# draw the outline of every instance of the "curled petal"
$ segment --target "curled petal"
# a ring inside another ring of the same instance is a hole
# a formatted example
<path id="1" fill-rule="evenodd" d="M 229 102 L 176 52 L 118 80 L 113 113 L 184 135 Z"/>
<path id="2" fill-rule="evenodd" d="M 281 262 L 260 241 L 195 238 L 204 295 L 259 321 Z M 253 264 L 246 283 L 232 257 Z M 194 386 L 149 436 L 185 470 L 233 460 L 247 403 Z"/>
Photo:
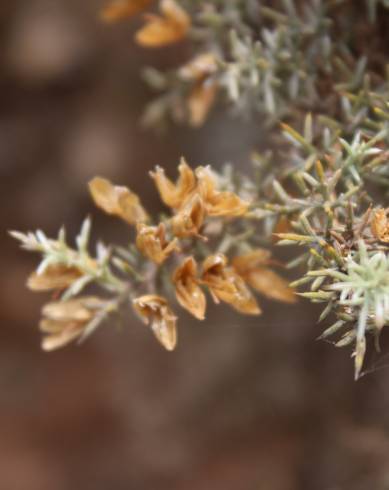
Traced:
<path id="1" fill-rule="evenodd" d="M 95 204 L 108 214 L 115 215 L 121 218 L 130 224 L 147 221 L 148 216 L 141 204 L 138 196 L 125 187 L 119 186 L 115 186 L 108 180 L 100 177 L 96 177 L 89 182 L 89 189 Z"/>
<path id="2" fill-rule="evenodd" d="M 198 236 L 205 218 L 205 209 L 204 204 L 201 198 L 198 194 L 194 194 L 177 214 L 171 220 L 172 231 L 175 236 L 179 237 Z"/>
<path id="3" fill-rule="evenodd" d="M 229 280 L 233 282 L 236 288 L 236 292 L 233 297 L 230 301 L 226 301 L 235 309 L 241 313 L 251 315 L 257 315 L 261 314 L 261 310 L 255 298 L 246 284 L 243 278 L 242 278 L 231 269 L 228 272 Z"/>
<path id="4" fill-rule="evenodd" d="M 169 242 L 166 240 L 165 233 L 165 226 L 161 223 L 158 227 L 148 226 L 140 222 L 137 226 L 137 231 L 136 244 L 141 253 L 146 257 L 158 264 L 162 263 L 175 251 L 179 251 L 178 242 L 176 238 Z"/>
<path id="5" fill-rule="evenodd" d="M 196 170 L 196 174 L 198 181 L 198 190 L 204 201 L 207 214 L 211 216 L 238 217 L 246 214 L 250 205 L 250 203 L 241 199 L 238 195 L 232 192 L 222 191 L 216 190 L 216 179 L 209 169 L 204 167 L 198 167 Z"/>
<path id="6" fill-rule="evenodd" d="M 150 174 L 154 181 L 163 202 L 169 207 L 175 209 L 181 207 L 194 189 L 196 184 L 195 175 L 184 159 L 182 158 L 178 168 L 179 172 L 179 179 L 175 184 L 169 179 L 166 176 L 163 169 L 159 167 L 156 168 L 155 172 L 151 172 Z"/>
<path id="7" fill-rule="evenodd" d="M 206 304 L 206 298 L 198 282 L 197 275 L 197 265 L 193 257 L 188 257 L 183 262 L 175 271 L 173 277 L 173 282 L 175 285 L 175 290 L 177 299 L 180 305 L 188 311 L 199 320 L 203 320 L 205 316 Z"/>
<path id="8" fill-rule="evenodd" d="M 41 273 L 33 272 L 29 277 L 27 281 L 27 287 L 32 290 L 37 291 L 62 290 L 67 288 L 75 281 L 80 278 L 83 274 L 77 267 L 68 267 L 65 265 L 59 264 L 57 265 L 50 265 Z"/>
<path id="9" fill-rule="evenodd" d="M 135 310 L 140 317 L 146 324 L 150 325 L 154 334 L 158 340 L 167 350 L 171 351 L 175 348 L 177 341 L 177 337 L 176 324 L 177 318 L 169 307 L 165 298 L 157 295 L 145 295 L 133 300 L 133 306 Z"/>
<path id="10" fill-rule="evenodd" d="M 185 38 L 190 27 L 191 23 L 190 18 L 186 12 L 173 0 L 161 0 L 160 5 L 160 10 L 162 15 L 154 15 L 150 14 L 146 16 L 146 23 L 136 34 L 135 38 L 137 43 L 142 46 L 151 48 L 164 46 L 175 43 Z"/>
<path id="11" fill-rule="evenodd" d="M 106 22 L 113 22 L 128 18 L 133 16 L 144 10 L 146 8 L 152 3 L 152 0 L 112 0 L 107 6 L 102 9 L 101 14 L 101 19 Z"/>
<path id="12" fill-rule="evenodd" d="M 243 278 L 238 275 L 232 268 L 226 267 L 227 263 L 226 257 L 222 254 L 217 254 L 207 258 L 204 262 L 203 269 L 202 282 L 208 286 L 212 295 L 216 302 L 220 300 L 229 304 L 238 311 L 245 314 L 258 315 L 261 311 L 254 297 L 245 282 Z"/>

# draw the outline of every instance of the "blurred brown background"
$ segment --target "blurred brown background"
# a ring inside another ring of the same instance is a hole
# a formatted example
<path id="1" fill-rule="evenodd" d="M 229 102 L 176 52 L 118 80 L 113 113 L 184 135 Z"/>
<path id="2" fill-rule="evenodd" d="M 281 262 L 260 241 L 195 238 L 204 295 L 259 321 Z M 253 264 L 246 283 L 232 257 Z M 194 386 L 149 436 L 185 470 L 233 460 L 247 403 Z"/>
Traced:
<path id="1" fill-rule="evenodd" d="M 380 490 L 389 489 L 388 368 L 377 371 L 354 384 L 349 353 L 315 341 L 317 313 L 302 303 L 295 308 L 262 301 L 265 313 L 261 318 L 245 320 L 225 308 L 212 308 L 205 323 L 193 322 L 182 313 L 179 324 L 180 343 L 176 353 L 163 352 L 146 327 L 130 317 L 121 330 L 105 327 L 81 347 L 73 346 L 49 355 L 41 352 L 36 324 L 44 297 L 28 292 L 24 286 L 26 275 L 35 267 L 37 258 L 19 250 L 5 230 L 42 228 L 52 236 L 63 223 L 72 237 L 87 213 L 93 215 L 94 235 L 126 243 L 127 227 L 95 210 L 86 192 L 86 181 L 98 173 L 137 191 L 152 210 L 158 208 L 158 199 L 146 172 L 158 163 L 173 170 L 183 153 L 194 164 L 212 163 L 217 166 L 228 160 L 243 166 L 251 149 L 267 143 L 257 125 L 246 124 L 215 114 L 202 130 L 172 129 L 162 137 L 139 128 L 138 121 L 143 107 L 151 95 L 140 80 L 140 68 L 147 64 L 162 67 L 172 66 L 186 55 L 179 48 L 150 52 L 136 48 L 132 43 L 133 25 L 103 26 L 97 19 L 100 0 L 4 0 L 0 2 L 0 102 L 1 242 L 0 445 L 0 490 L 8 490 L 342 490 Z"/>

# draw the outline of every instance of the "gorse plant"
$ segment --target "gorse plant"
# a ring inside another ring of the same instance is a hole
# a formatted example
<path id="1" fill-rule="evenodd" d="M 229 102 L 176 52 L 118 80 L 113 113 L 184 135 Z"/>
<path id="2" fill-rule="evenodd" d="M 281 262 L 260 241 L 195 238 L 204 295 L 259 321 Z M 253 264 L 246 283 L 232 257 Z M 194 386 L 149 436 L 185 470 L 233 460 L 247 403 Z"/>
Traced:
<path id="1" fill-rule="evenodd" d="M 125 187 L 117 186 L 98 176 L 89 183 L 92 198 L 100 209 L 127 222 L 133 230 L 133 241 L 128 247 L 98 245 L 96 255 L 89 254 L 90 220 L 85 221 L 73 249 L 67 243 L 64 230 L 52 241 L 42 232 L 24 234 L 12 232 L 25 249 L 42 254 L 42 262 L 28 280 L 29 288 L 39 291 L 53 290 L 61 292 L 61 298 L 44 306 L 40 327 L 44 333 L 43 348 L 50 350 L 90 335 L 101 323 L 130 305 L 168 351 L 175 348 L 177 318 L 172 306 L 174 295 L 178 304 L 199 320 L 205 320 L 208 292 L 215 303 L 226 303 L 242 314 L 258 315 L 262 312 L 253 291 L 282 302 L 294 303 L 299 295 L 324 306 L 319 321 L 333 317 L 320 338 L 339 336 L 335 346 L 354 345 L 356 379 L 361 375 L 366 348 L 366 334 L 371 333 L 377 349 L 380 332 L 389 321 L 389 222 L 385 208 L 389 181 L 389 70 L 384 31 L 389 27 L 389 4 L 386 0 L 359 2 L 344 0 L 279 1 L 239 0 L 198 1 L 194 0 L 112 0 L 101 13 L 106 22 L 124 20 L 153 8 L 158 13 L 145 15 L 145 23 L 135 35 L 135 42 L 148 49 L 184 42 L 191 46 L 191 58 L 175 70 L 163 73 L 152 68 L 144 69 L 144 79 L 159 94 L 144 111 L 143 123 L 156 127 L 172 122 L 201 126 L 214 106 L 226 104 L 236 117 L 251 117 L 254 125 L 258 112 L 268 132 L 269 150 L 262 154 L 251 150 L 252 174 L 247 176 L 226 165 L 219 173 L 206 166 L 192 169 L 184 159 L 179 163 L 177 182 L 170 180 L 159 166 L 150 174 L 169 213 L 152 219 L 137 195 Z M 296 271 L 297 279 L 290 285 L 272 269 L 279 265 L 271 256 L 269 246 L 276 242 L 278 246 L 292 246 L 296 256 L 285 266 Z M 106 292 L 100 296 L 85 295 L 84 290 L 92 283 Z"/>

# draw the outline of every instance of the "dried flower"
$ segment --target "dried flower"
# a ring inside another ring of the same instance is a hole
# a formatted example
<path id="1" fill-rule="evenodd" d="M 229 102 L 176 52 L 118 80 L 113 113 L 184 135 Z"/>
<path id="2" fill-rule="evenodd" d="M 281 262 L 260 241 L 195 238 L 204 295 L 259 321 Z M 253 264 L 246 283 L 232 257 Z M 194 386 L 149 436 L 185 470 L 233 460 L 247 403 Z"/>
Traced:
<path id="1" fill-rule="evenodd" d="M 177 341 L 177 337 L 176 324 L 177 318 L 169 307 L 166 299 L 157 295 L 145 295 L 133 300 L 133 307 L 145 324 L 150 324 L 154 334 L 158 340 L 167 350 L 171 351 L 175 348 Z"/>
<path id="2" fill-rule="evenodd" d="M 71 267 L 61 264 L 54 264 L 46 267 L 43 272 L 33 272 L 29 277 L 27 281 L 27 287 L 32 290 L 37 291 L 62 290 L 68 287 L 83 275 L 79 268 L 75 267 Z"/>
<path id="3" fill-rule="evenodd" d="M 199 236 L 199 232 L 203 224 L 205 217 L 205 209 L 204 204 L 201 198 L 198 194 L 194 194 L 181 209 L 171 220 L 172 231 L 174 235 L 178 237 Z"/>
<path id="4" fill-rule="evenodd" d="M 196 179 L 192 170 L 186 162 L 184 158 L 182 158 L 178 167 L 179 175 L 178 181 L 174 184 L 171 180 L 166 177 L 164 170 L 160 167 L 156 167 L 155 172 L 150 172 L 150 175 L 153 179 L 163 202 L 169 207 L 175 209 L 180 208 L 191 194 L 196 185 Z"/>
<path id="5" fill-rule="evenodd" d="M 297 299 L 292 288 L 289 287 L 288 282 L 266 266 L 270 261 L 271 253 L 264 249 L 256 249 L 246 254 L 236 257 L 232 260 L 232 264 L 237 273 L 245 280 L 247 284 L 260 293 L 269 298 L 288 303 L 295 303 Z"/>
<path id="6" fill-rule="evenodd" d="M 371 230 L 374 237 L 380 241 L 384 243 L 389 243 L 389 221 L 387 217 L 387 213 L 386 210 L 381 208 L 373 212 L 371 223 Z"/>
<path id="7" fill-rule="evenodd" d="M 238 311 L 245 314 L 255 315 L 259 315 L 261 311 L 255 299 L 246 285 L 244 280 L 231 268 L 227 266 L 227 258 L 222 253 L 210 256 L 204 261 L 203 266 L 202 283 L 206 285 L 209 289 L 215 302 L 223 301 L 229 304 Z"/>
<path id="8" fill-rule="evenodd" d="M 216 179 L 208 167 L 198 167 L 195 172 L 198 180 L 198 185 L 197 190 L 203 199 L 205 205 L 206 211 L 209 216 L 228 217 L 236 217 L 245 215 L 247 213 L 250 203 L 241 199 L 236 193 L 225 191 L 218 191 L 216 188 Z"/>
<path id="9" fill-rule="evenodd" d="M 187 13 L 173 0 L 161 0 L 160 5 L 161 16 L 150 14 L 146 15 L 146 24 L 136 34 L 136 38 L 137 43 L 145 47 L 160 47 L 175 43 L 185 38 L 190 27 L 191 21 Z"/>
<path id="10" fill-rule="evenodd" d="M 180 305 L 188 311 L 199 320 L 204 320 L 206 307 L 206 298 L 199 284 L 197 276 L 197 265 L 193 257 L 187 257 L 175 271 L 172 279 L 175 286 L 176 297 Z"/>
<path id="11" fill-rule="evenodd" d="M 213 80 L 206 80 L 200 82 L 194 86 L 187 99 L 187 102 L 189 114 L 189 122 L 192 126 L 197 127 L 201 126 L 204 122 L 215 101 L 217 93 L 218 87 L 217 83 Z"/>
<path id="12" fill-rule="evenodd" d="M 122 186 L 114 186 L 109 180 L 99 177 L 94 177 L 89 183 L 89 189 L 95 204 L 108 214 L 115 215 L 121 218 L 131 225 L 136 224 L 138 222 L 144 222 L 148 220 L 148 215 L 141 204 L 138 196 L 127 188 Z"/>
<path id="13" fill-rule="evenodd" d="M 145 9 L 151 4 L 153 0 L 112 0 L 109 4 L 102 9 L 101 14 L 101 18 L 106 22 L 113 22 L 117 21 L 134 16 Z"/>
<path id="14" fill-rule="evenodd" d="M 178 241 L 175 237 L 170 243 L 166 239 L 165 225 L 162 223 L 158 226 L 148 226 L 140 222 L 137 226 L 137 231 L 136 244 L 138 248 L 143 254 L 143 255 L 159 265 L 163 263 L 173 252 L 179 250 Z"/>
<path id="15" fill-rule="evenodd" d="M 42 348 L 47 351 L 51 351 L 64 346 L 83 335 L 92 322 L 97 322 L 102 318 L 102 314 L 107 306 L 107 302 L 96 297 L 90 296 L 60 302 L 52 302 L 45 305 L 42 310 L 43 317 L 40 323 L 40 330 L 46 334 L 42 342 Z"/>

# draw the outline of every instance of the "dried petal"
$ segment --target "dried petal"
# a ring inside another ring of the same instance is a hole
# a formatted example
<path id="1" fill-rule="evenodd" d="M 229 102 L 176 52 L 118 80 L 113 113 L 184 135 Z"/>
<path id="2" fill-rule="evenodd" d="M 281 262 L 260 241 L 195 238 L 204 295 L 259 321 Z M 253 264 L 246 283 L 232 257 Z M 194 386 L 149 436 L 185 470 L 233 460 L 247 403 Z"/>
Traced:
<path id="1" fill-rule="evenodd" d="M 197 265 L 193 257 L 188 257 L 183 262 L 175 271 L 173 277 L 173 282 L 175 285 L 175 290 L 177 299 L 180 305 L 191 313 L 199 320 L 203 320 L 205 316 L 206 304 L 206 298 L 202 290 L 199 285 L 199 282 L 197 278 Z"/>
<path id="2" fill-rule="evenodd" d="M 234 217 L 241 216 L 247 213 L 250 203 L 241 199 L 239 196 L 232 192 L 223 191 L 223 192 L 216 190 L 216 181 L 209 168 L 201 167 L 196 168 L 196 174 L 198 181 L 198 190 L 205 204 L 206 211 L 209 216 L 215 216 Z"/>
<path id="3" fill-rule="evenodd" d="M 258 248 L 243 255 L 233 257 L 232 264 L 236 271 L 241 275 L 251 271 L 257 267 L 262 266 L 268 264 L 271 257 L 271 253 L 269 250 Z"/>
<path id="4" fill-rule="evenodd" d="M 75 323 L 73 324 L 69 324 L 62 330 L 57 333 L 50 335 L 45 336 L 42 341 L 42 349 L 48 352 L 63 347 L 79 337 L 83 334 L 84 327 Z M 43 320 L 40 327 L 43 332 L 44 330 L 42 325 Z"/>
<path id="5" fill-rule="evenodd" d="M 377 209 L 373 214 L 371 222 L 371 230 L 374 237 L 380 241 L 385 243 L 389 243 L 389 221 L 387 217 L 386 210 L 384 209 Z"/>
<path id="6" fill-rule="evenodd" d="M 143 255 L 158 264 L 163 263 L 168 257 L 172 253 L 179 250 L 178 241 L 175 237 L 171 242 L 166 241 L 165 232 L 165 226 L 161 223 L 158 227 L 145 225 L 140 222 L 137 226 L 137 230 L 136 245 Z"/>
<path id="7" fill-rule="evenodd" d="M 366 341 L 365 337 L 361 337 L 363 338 L 357 340 L 354 355 L 355 356 L 354 363 L 355 376 L 355 380 L 358 380 L 359 377 L 362 369 L 366 351 Z"/>
<path id="8" fill-rule="evenodd" d="M 232 264 L 237 273 L 245 280 L 247 284 L 257 291 L 269 298 L 288 303 L 295 303 L 297 299 L 292 288 L 289 287 L 288 282 L 273 271 L 264 265 L 271 263 L 271 253 L 267 250 L 259 248 L 248 253 L 234 258 Z"/>
<path id="9" fill-rule="evenodd" d="M 198 55 L 186 64 L 179 69 L 179 76 L 183 79 L 189 81 L 197 81 L 201 80 L 217 71 L 217 67 L 216 58 L 214 54 L 209 52 Z"/>
<path id="10" fill-rule="evenodd" d="M 214 104 L 217 93 L 218 87 L 214 80 L 206 80 L 195 85 L 188 98 L 187 101 L 189 113 L 189 122 L 191 126 L 198 127 L 203 124 L 209 112 Z"/>
<path id="11" fill-rule="evenodd" d="M 274 227 L 273 232 L 272 239 L 273 243 L 276 243 L 282 239 L 278 237 L 278 234 L 293 232 L 293 229 L 291 225 L 290 219 L 289 219 L 285 216 L 281 216 L 278 220 Z"/>
<path id="12" fill-rule="evenodd" d="M 121 186 L 115 186 L 108 180 L 100 177 L 96 177 L 89 182 L 89 189 L 95 204 L 108 214 L 115 215 L 121 218 L 130 224 L 134 224 L 147 221 L 148 216 L 141 204 L 138 196 L 125 187 Z"/>
<path id="13" fill-rule="evenodd" d="M 288 285 L 289 283 L 272 270 L 267 268 L 259 268 L 247 273 L 243 276 L 246 282 L 254 289 L 270 299 L 292 304 L 297 302 L 297 298 L 292 288 Z"/>
<path id="14" fill-rule="evenodd" d="M 145 295 L 133 300 L 133 307 L 145 324 L 150 324 L 154 334 L 158 340 L 167 350 L 171 351 L 175 348 L 177 341 L 177 337 L 176 324 L 177 318 L 169 307 L 166 299 L 160 296 L 154 295 Z"/>
<path id="15" fill-rule="evenodd" d="M 179 172 L 179 179 L 175 184 L 165 176 L 164 170 L 160 167 L 156 167 L 155 172 L 150 172 L 151 177 L 153 178 L 162 200 L 168 207 L 175 209 L 181 207 L 191 193 L 195 188 L 196 182 L 195 175 L 184 159 L 182 158 L 178 168 Z"/>
<path id="16" fill-rule="evenodd" d="M 153 0 L 112 0 L 107 6 L 102 9 L 101 13 L 101 17 L 103 21 L 108 22 L 113 22 L 117 21 L 134 16 L 145 9 L 151 4 Z"/>
<path id="17" fill-rule="evenodd" d="M 75 281 L 80 278 L 83 274 L 77 267 L 68 267 L 65 265 L 50 265 L 41 273 L 33 272 L 29 277 L 27 281 L 27 287 L 32 290 L 37 291 L 62 290 L 67 288 Z"/>
<path id="18" fill-rule="evenodd" d="M 261 310 L 242 277 L 239 276 L 232 268 L 226 267 L 227 263 L 227 258 L 222 254 L 217 254 L 207 258 L 203 264 L 203 269 L 202 282 L 208 286 L 213 297 L 216 302 L 223 301 L 229 304 L 238 311 L 245 314 L 256 315 L 260 314 Z"/>
<path id="19" fill-rule="evenodd" d="M 190 18 L 186 12 L 173 0 L 161 0 L 160 5 L 161 16 L 150 14 L 146 16 L 146 24 L 136 34 L 135 38 L 137 43 L 145 47 L 159 47 L 175 43 L 185 38 L 190 27 L 191 23 Z"/>
<path id="20" fill-rule="evenodd" d="M 198 194 L 194 194 L 177 214 L 171 220 L 172 231 L 175 236 L 179 237 L 198 236 L 205 218 L 205 208 L 202 199 Z"/>
<path id="21" fill-rule="evenodd" d="M 63 346 L 82 335 L 87 327 L 106 306 L 107 302 L 96 297 L 81 297 L 79 298 L 61 302 L 54 302 L 46 304 L 42 310 L 43 317 L 40 323 L 40 330 L 46 334 L 42 341 L 42 348 L 47 351 L 53 350 Z"/>

